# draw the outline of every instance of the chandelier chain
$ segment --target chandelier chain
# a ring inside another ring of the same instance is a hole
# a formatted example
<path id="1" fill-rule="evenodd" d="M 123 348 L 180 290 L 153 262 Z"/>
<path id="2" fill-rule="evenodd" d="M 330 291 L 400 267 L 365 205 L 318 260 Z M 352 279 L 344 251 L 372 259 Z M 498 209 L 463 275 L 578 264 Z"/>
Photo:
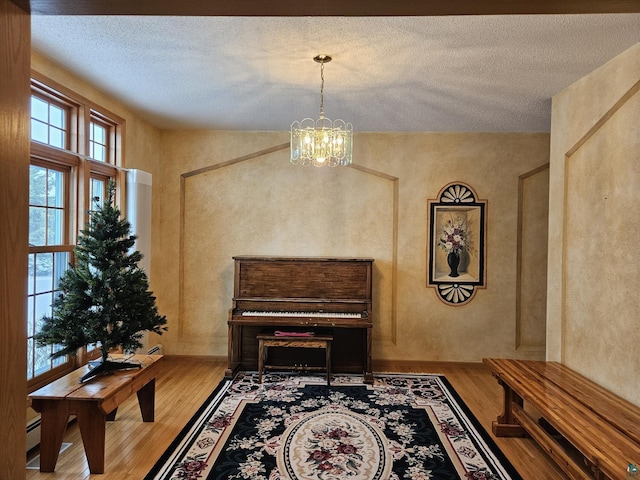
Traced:
<path id="1" fill-rule="evenodd" d="M 320 118 L 324 118 L 324 63 L 321 63 L 321 80 L 320 101 Z"/>

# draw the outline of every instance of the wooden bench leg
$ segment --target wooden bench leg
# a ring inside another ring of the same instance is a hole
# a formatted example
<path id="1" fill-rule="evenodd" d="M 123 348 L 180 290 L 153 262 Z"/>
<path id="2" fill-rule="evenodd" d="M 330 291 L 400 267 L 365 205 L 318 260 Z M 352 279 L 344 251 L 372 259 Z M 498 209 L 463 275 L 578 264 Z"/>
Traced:
<path id="1" fill-rule="evenodd" d="M 325 348 L 326 352 L 326 375 L 327 383 L 328 387 L 330 385 L 331 367 L 331 341 L 327 341 Z"/>
<path id="2" fill-rule="evenodd" d="M 40 455 L 40 472 L 54 472 L 69 417 L 69 409 L 67 401 L 42 401 L 43 407 L 41 411 L 41 432 Z"/>
<path id="3" fill-rule="evenodd" d="M 95 474 L 104 473 L 105 461 L 105 445 L 106 423 L 106 415 L 98 409 L 96 405 L 92 402 L 86 402 L 78 401 L 75 411 L 89 467 L 90 473 Z"/>
<path id="4" fill-rule="evenodd" d="M 116 406 L 116 408 L 106 415 L 106 421 L 115 421 L 117 413 L 118 408 Z"/>
<path id="5" fill-rule="evenodd" d="M 523 399 L 512 390 L 510 386 L 498 378 L 498 382 L 502 387 L 504 391 L 504 400 L 503 413 L 497 417 L 496 421 L 492 422 L 492 430 L 495 435 L 499 437 L 521 437 L 526 436 L 526 432 L 522 426 L 517 421 L 514 417 L 512 410 L 512 404 L 515 403 L 521 407 L 523 406 Z"/>
<path id="6" fill-rule="evenodd" d="M 152 379 L 137 392 L 137 396 L 142 418 L 144 422 L 154 422 L 155 390 L 155 379 Z"/>

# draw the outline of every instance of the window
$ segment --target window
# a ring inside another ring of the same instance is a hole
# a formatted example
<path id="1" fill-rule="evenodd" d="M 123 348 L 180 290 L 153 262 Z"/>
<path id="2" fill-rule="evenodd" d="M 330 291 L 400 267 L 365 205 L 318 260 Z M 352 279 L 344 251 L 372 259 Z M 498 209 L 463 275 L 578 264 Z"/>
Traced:
<path id="1" fill-rule="evenodd" d="M 92 121 L 90 124 L 90 151 L 89 156 L 94 159 L 100 161 L 105 161 L 107 149 L 108 149 L 106 135 L 106 129 L 101 125 Z"/>
<path id="2" fill-rule="evenodd" d="M 27 375 L 29 390 L 37 388 L 80 365 L 99 352 L 89 346 L 74 359 L 65 356 L 52 360 L 50 356 L 58 347 L 37 347 L 34 337 L 41 326 L 43 316 L 52 314 L 51 304 L 59 291 L 59 279 L 73 261 L 73 250 L 76 239 L 88 220 L 88 212 L 96 209 L 105 199 L 108 181 L 112 179 L 118 182 L 120 175 L 117 165 L 122 162 L 119 156 L 124 121 L 87 100 L 50 80 L 35 74 L 32 80 L 31 115 L 31 163 L 30 170 L 29 231 L 27 335 L 28 368 Z"/>
<path id="3" fill-rule="evenodd" d="M 68 148 L 68 113 L 66 107 L 62 104 L 38 95 L 33 94 L 31 100 L 31 139 L 55 147 L 62 149 Z"/>
<path id="4" fill-rule="evenodd" d="M 88 156 L 95 161 L 115 164 L 117 159 L 117 139 L 122 137 L 118 135 L 119 125 L 109 117 L 95 110 L 91 110 L 90 114 L 89 131 L 89 147 Z"/>
<path id="5" fill-rule="evenodd" d="M 49 358 L 55 347 L 38 347 L 33 337 L 38 330 L 43 315 L 50 315 L 52 301 L 57 292 L 58 280 L 71 261 L 72 247 L 68 241 L 68 199 L 67 195 L 68 169 L 49 168 L 45 166 L 31 165 L 30 170 L 29 216 L 28 300 L 27 341 L 27 378 L 31 379 L 42 373 L 64 365 L 68 361 L 62 357 L 54 360 Z"/>

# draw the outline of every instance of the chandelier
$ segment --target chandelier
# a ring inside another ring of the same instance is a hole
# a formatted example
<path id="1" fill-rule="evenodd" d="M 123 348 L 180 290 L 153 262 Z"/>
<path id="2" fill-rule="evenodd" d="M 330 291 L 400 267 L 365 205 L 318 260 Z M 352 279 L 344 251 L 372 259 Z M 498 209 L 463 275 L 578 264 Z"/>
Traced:
<path id="1" fill-rule="evenodd" d="M 326 166 L 335 167 L 340 165 L 345 166 L 352 163 L 352 139 L 353 129 L 352 124 L 339 120 L 332 121 L 324 116 L 324 64 L 333 60 L 330 56 L 321 54 L 312 59 L 316 62 L 321 64 L 320 112 L 318 120 L 307 118 L 300 121 L 295 121 L 291 124 L 290 139 L 291 156 L 290 161 L 293 165 L 314 166 L 319 167 Z"/>

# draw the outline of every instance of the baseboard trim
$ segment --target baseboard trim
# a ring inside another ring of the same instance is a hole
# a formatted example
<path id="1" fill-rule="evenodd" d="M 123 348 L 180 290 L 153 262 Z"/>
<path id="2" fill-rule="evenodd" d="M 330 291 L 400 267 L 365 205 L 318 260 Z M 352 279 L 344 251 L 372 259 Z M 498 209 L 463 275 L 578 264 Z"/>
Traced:
<path id="1" fill-rule="evenodd" d="M 425 373 L 436 373 L 440 370 L 455 368 L 468 369 L 489 370 L 487 366 L 481 362 L 465 362 L 443 361 L 394 360 L 384 359 L 373 359 L 373 372 L 395 372 L 400 371 L 404 372 Z M 169 361 L 174 360 L 186 360 L 201 361 L 226 364 L 228 360 L 227 356 L 211 355 L 164 355 L 164 359 Z"/>
<path id="2" fill-rule="evenodd" d="M 198 361 L 203 361 L 219 363 L 221 362 L 225 364 L 229 361 L 227 356 L 204 355 L 170 355 L 164 354 L 163 358 L 170 361 L 174 359 L 184 360 L 183 359 Z"/>
<path id="3" fill-rule="evenodd" d="M 487 370 L 487 367 L 481 362 L 459 362 L 437 361 L 396 360 L 378 359 L 373 359 L 373 369 L 374 373 L 379 372 L 393 372 L 400 371 L 406 373 L 438 373 L 438 371 L 454 368 Z"/>

